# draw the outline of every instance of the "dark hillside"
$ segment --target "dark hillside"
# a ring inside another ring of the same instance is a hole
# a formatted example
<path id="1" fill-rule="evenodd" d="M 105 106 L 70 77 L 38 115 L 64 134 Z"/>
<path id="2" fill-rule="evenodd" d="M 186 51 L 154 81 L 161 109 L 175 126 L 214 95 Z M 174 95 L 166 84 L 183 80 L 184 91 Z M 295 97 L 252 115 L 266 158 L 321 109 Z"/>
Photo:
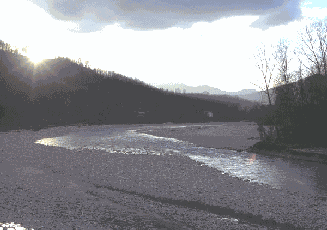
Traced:
<path id="1" fill-rule="evenodd" d="M 21 120 L 25 115 L 25 111 L 29 111 L 31 103 L 30 98 L 30 94 L 32 90 L 31 83 L 32 70 L 27 60 L 22 57 L 8 51 L 4 50 L 0 50 L 0 112 L 1 124 L 5 126 L 13 126 Z"/>
<path id="2" fill-rule="evenodd" d="M 195 94 L 187 93 L 186 95 L 193 98 L 200 98 L 205 99 L 210 101 L 214 101 L 228 104 L 232 103 L 236 105 L 239 105 L 242 109 L 245 108 L 250 108 L 256 105 L 258 103 L 244 99 L 241 98 L 237 96 L 225 95 L 217 95 L 199 94 Z"/>
<path id="3" fill-rule="evenodd" d="M 298 147 L 302 147 L 309 148 L 314 146 L 327 147 L 325 135 L 323 135 L 327 127 L 326 113 L 327 103 L 327 75 L 313 74 L 312 75 L 294 82 L 282 85 L 275 88 L 276 94 L 276 100 L 275 105 L 270 106 L 268 105 L 257 106 L 248 113 L 249 117 L 255 117 L 256 120 L 266 125 L 274 125 L 276 128 L 276 137 L 267 142 L 273 142 L 278 146 L 283 146 L 294 145 Z M 264 146 L 276 146 L 271 143 L 267 144 L 258 143 L 257 145 Z"/>
<path id="4" fill-rule="evenodd" d="M 142 82 L 116 73 L 88 68 L 79 61 L 78 63 L 68 58 L 47 59 L 35 65 L 22 55 L 9 49 L 10 50 L 1 50 L 0 76 L 1 86 L 1 126 L 14 129 L 23 128 L 37 128 L 61 125 L 72 125 L 80 123 L 89 124 L 116 124 L 157 123 L 172 122 L 176 123 L 191 122 L 224 121 L 236 121 L 245 119 L 245 112 L 240 105 L 239 100 L 234 100 L 232 104 L 228 99 L 219 100 L 215 97 L 207 98 L 200 95 L 189 95 L 167 92 Z"/>
<path id="5" fill-rule="evenodd" d="M 5 65 L 8 69 L 9 67 L 9 73 L 19 75 L 20 78 L 29 82 L 33 75 L 34 64 L 26 57 L 22 55 L 13 53 L 9 51 L 0 49 L 0 59 L 3 65 Z"/>

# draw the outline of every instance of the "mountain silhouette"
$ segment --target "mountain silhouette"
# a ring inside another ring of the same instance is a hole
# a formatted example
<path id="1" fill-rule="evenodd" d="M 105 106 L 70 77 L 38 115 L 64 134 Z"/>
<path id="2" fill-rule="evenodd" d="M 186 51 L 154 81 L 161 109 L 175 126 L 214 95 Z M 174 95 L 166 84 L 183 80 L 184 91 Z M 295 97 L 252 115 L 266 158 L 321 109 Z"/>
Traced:
<path id="1" fill-rule="evenodd" d="M 261 92 L 254 89 L 243 89 L 240 91 L 235 92 L 231 92 L 223 91 L 217 88 L 206 85 L 196 86 L 198 87 L 188 86 L 182 83 L 172 83 L 170 84 L 151 84 L 155 87 L 174 92 L 180 90 L 181 93 L 185 92 L 184 91 L 184 89 L 187 94 L 198 94 L 207 93 L 211 95 L 229 95 L 248 100 L 255 102 L 260 102 L 261 100 Z"/>

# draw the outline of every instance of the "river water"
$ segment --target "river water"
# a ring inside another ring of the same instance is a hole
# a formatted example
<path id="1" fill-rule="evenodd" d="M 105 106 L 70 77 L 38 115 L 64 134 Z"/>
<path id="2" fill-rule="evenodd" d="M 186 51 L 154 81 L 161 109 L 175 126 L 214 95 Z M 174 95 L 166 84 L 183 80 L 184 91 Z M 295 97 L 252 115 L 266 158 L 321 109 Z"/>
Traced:
<path id="1" fill-rule="evenodd" d="M 87 149 L 104 150 L 109 153 L 116 152 L 123 154 L 145 154 L 168 155 L 184 155 L 207 166 L 215 168 L 221 172 L 253 183 L 265 184 L 270 186 L 275 189 L 283 189 L 293 192 L 302 192 L 319 196 L 326 195 L 327 178 L 325 175 L 326 165 L 320 163 L 294 159 L 280 158 L 261 155 L 244 151 L 240 152 L 232 150 L 198 147 L 194 144 L 172 138 L 158 137 L 151 135 L 137 132 L 138 127 L 120 128 L 115 128 L 108 126 L 88 126 L 79 128 L 67 135 L 41 139 L 35 142 L 41 144 L 62 147 L 69 149 Z M 141 127 L 149 130 L 157 128 L 182 129 L 186 127 L 182 125 L 176 125 L 161 127 L 148 125 Z"/>

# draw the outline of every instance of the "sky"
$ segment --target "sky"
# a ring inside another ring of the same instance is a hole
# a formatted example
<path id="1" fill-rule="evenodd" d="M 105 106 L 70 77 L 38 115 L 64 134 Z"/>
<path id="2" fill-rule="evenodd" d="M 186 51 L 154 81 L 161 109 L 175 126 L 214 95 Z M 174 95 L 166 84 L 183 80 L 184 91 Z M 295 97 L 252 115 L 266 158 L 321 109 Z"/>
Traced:
<path id="1" fill-rule="evenodd" d="M 1 24 L 0 39 L 13 46 L 19 48 L 21 53 L 27 56 L 33 61 L 37 62 L 43 59 L 50 59 L 59 56 L 77 60 L 81 58 L 82 62 L 89 61 L 90 67 L 111 71 L 152 84 L 183 83 L 190 86 L 208 85 L 225 91 L 234 92 L 244 89 L 260 89 L 263 85 L 263 76 L 258 68 L 254 56 L 258 54 L 258 47 L 265 45 L 268 52 L 270 45 L 276 45 L 281 38 L 288 39 L 295 48 L 298 37 L 298 31 L 314 20 L 324 19 L 327 14 L 327 0 L 319 0 L 209 0 L 124 0 L 120 1 L 110 0 L 14 0 L 2 2 L 2 8 L 12 10 L 3 10 L 0 15 Z M 28 50 L 26 54 L 21 51 L 26 45 Z M 296 59 L 292 64 L 297 66 Z"/>

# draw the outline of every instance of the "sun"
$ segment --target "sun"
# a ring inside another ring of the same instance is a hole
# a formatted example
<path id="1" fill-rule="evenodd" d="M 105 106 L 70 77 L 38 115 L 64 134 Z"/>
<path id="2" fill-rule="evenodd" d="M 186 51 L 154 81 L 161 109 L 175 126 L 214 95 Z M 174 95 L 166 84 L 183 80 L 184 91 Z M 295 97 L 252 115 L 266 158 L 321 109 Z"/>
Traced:
<path id="1" fill-rule="evenodd" d="M 34 55 L 29 54 L 31 55 L 28 55 L 29 59 L 35 64 L 37 64 L 43 61 L 44 59 L 42 55 L 32 54 Z"/>
<path id="2" fill-rule="evenodd" d="M 27 55 L 31 62 L 34 62 L 32 63 L 37 64 L 43 61 L 45 56 L 45 54 L 40 50 L 29 48 L 27 50 Z"/>

